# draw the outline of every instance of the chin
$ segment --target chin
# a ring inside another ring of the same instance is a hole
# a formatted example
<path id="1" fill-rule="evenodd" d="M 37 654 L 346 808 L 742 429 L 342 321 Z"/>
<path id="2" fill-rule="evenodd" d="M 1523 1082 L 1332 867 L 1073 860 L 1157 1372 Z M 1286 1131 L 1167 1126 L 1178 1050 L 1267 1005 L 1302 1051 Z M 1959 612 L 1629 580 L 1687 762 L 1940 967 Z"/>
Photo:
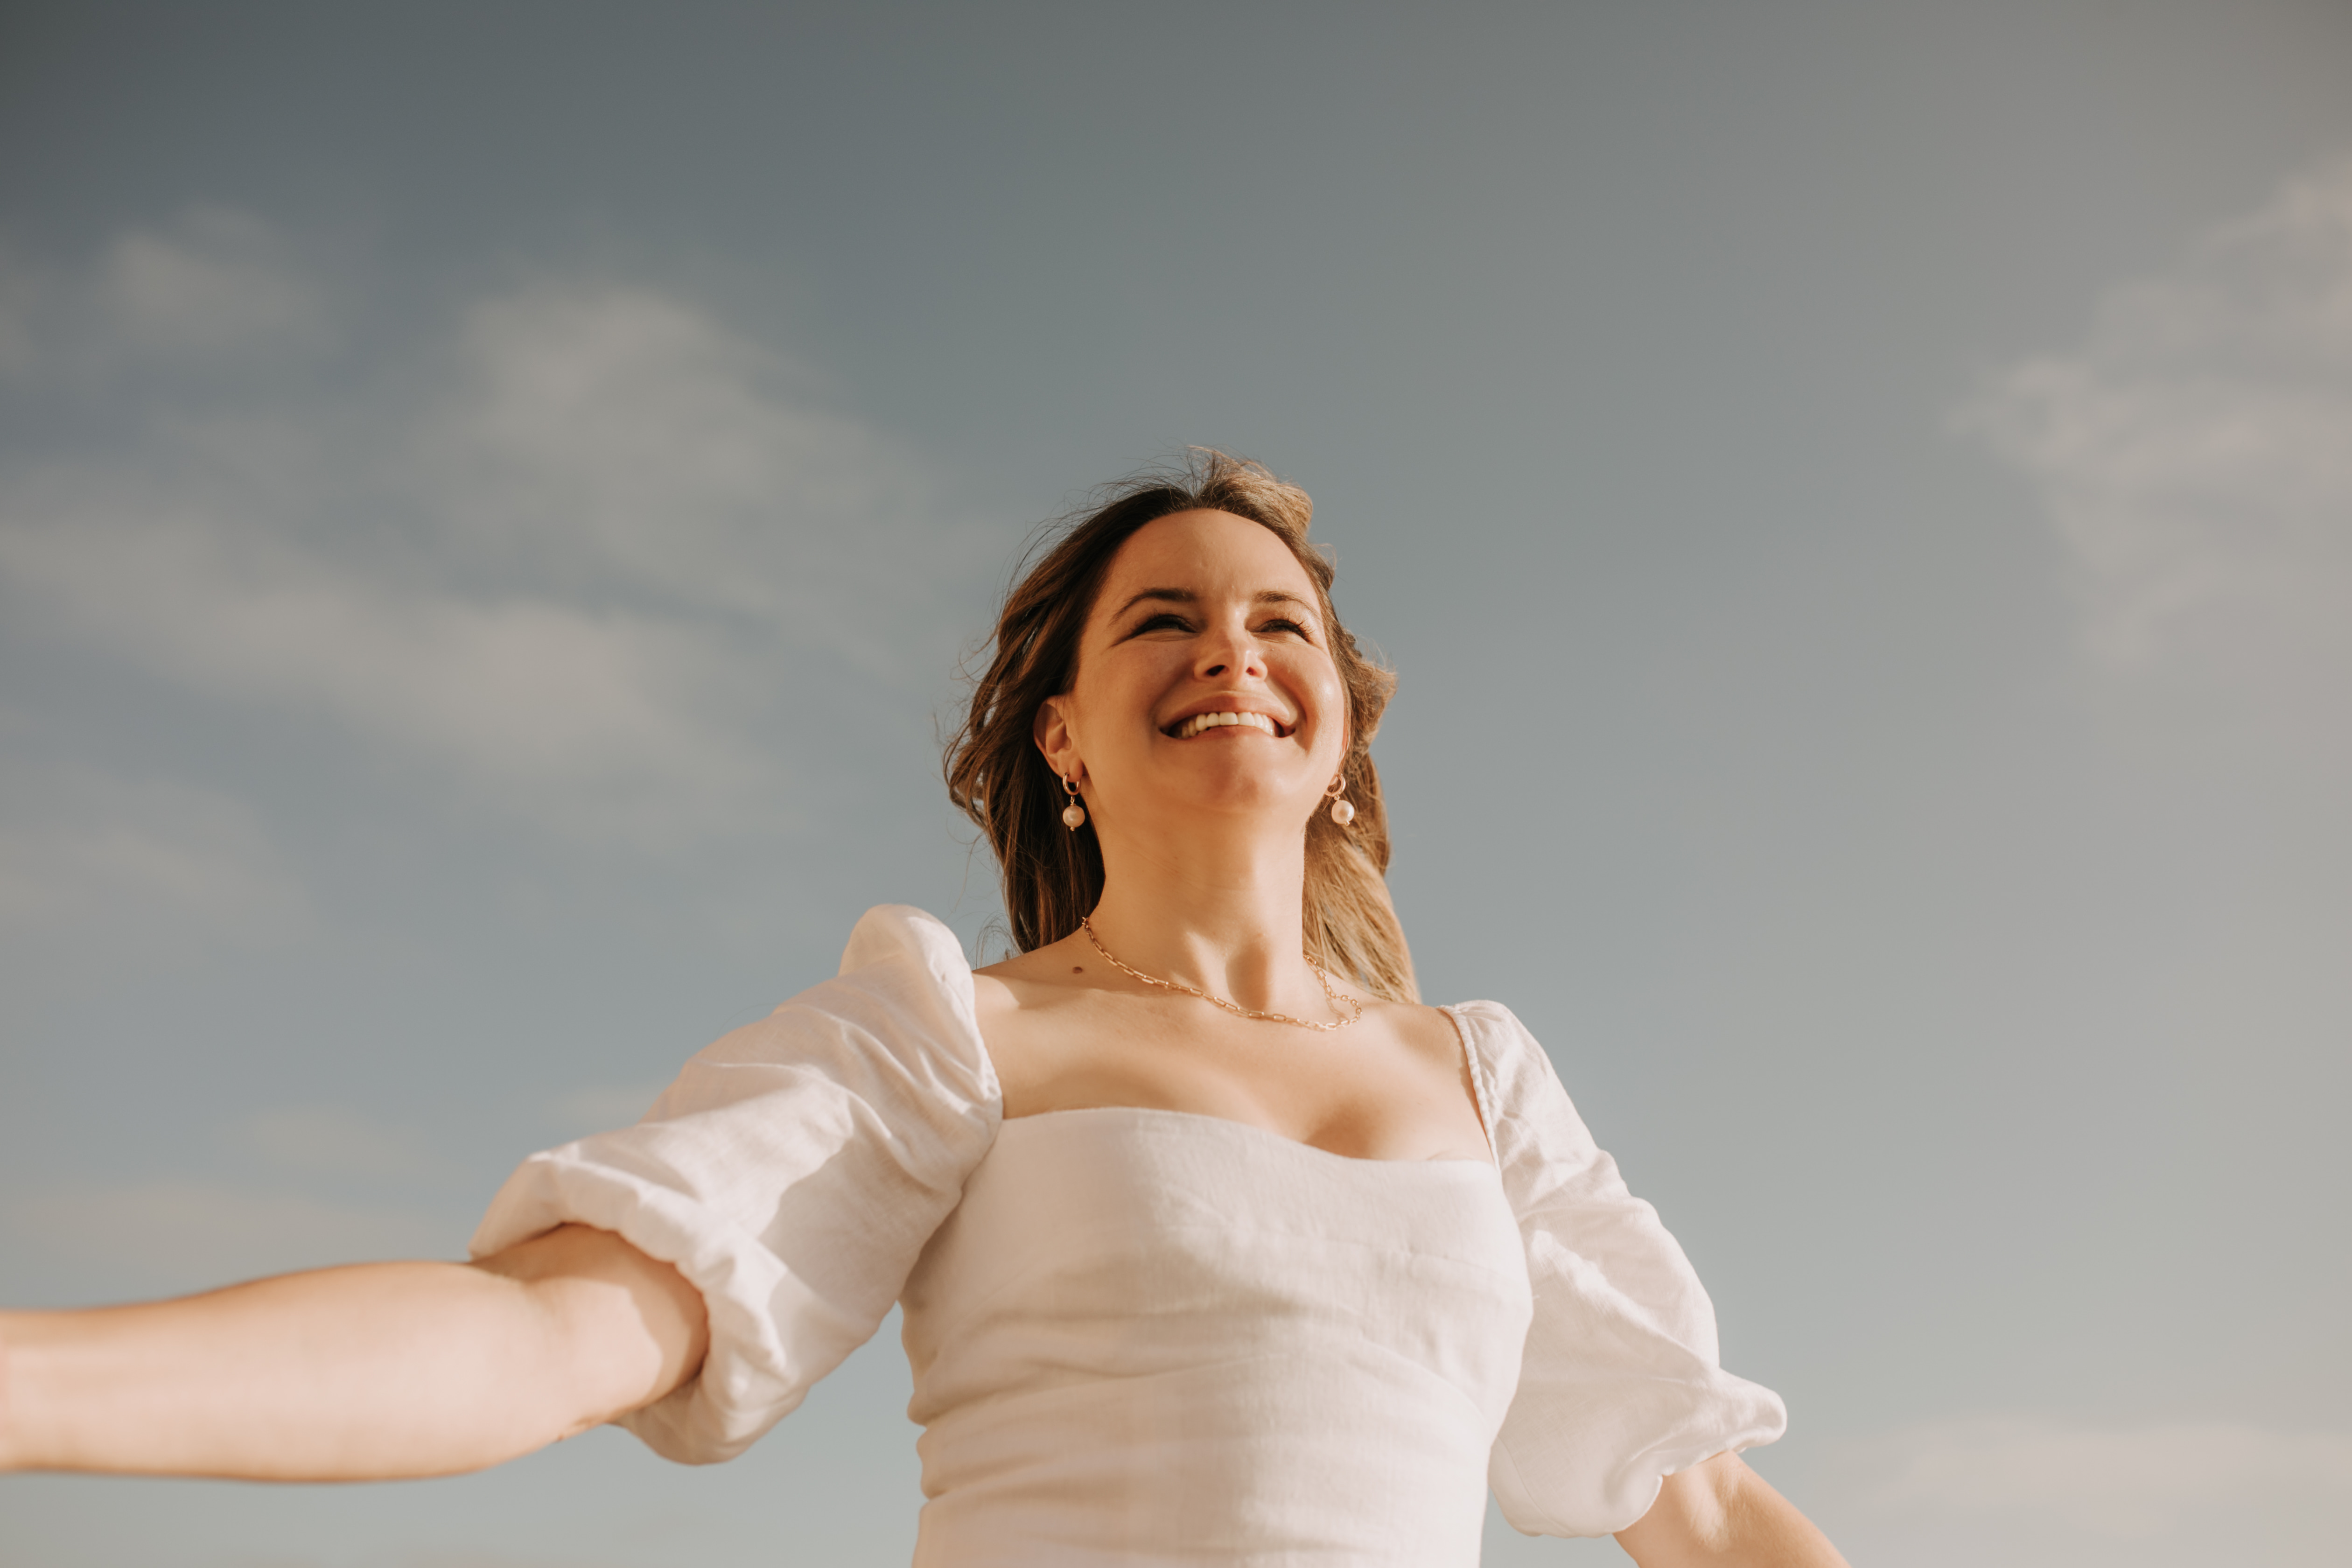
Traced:
<path id="1" fill-rule="evenodd" d="M 1263 816 L 1272 819 L 1303 819 L 1312 809 L 1312 801 L 1302 800 L 1293 781 L 1276 780 L 1259 775 L 1238 775 L 1198 784 L 1175 792 L 1181 798 L 1180 809 L 1238 816 Z"/>

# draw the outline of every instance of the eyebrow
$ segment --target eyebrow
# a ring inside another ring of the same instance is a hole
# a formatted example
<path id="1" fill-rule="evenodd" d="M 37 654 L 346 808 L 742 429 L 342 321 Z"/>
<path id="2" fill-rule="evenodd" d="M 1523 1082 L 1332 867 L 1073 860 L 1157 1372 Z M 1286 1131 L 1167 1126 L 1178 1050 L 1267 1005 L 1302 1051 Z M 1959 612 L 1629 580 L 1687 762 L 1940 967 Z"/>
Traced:
<path id="1" fill-rule="evenodd" d="M 1175 587 L 1155 587 L 1143 590 L 1120 605 L 1113 619 L 1122 617 L 1139 604 L 1155 601 L 1191 605 L 1199 603 L 1201 595 L 1192 590 Z M 1313 606 L 1297 596 L 1280 590 L 1265 589 L 1254 595 L 1253 604 L 1261 605 L 1276 604 L 1294 605 L 1312 610 Z"/>

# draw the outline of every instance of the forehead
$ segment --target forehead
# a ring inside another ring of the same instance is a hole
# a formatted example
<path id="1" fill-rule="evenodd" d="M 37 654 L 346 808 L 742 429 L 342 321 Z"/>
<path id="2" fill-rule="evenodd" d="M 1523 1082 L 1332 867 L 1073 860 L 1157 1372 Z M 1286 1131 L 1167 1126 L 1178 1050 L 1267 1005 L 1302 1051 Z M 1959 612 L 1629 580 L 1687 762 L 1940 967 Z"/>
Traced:
<path id="1" fill-rule="evenodd" d="M 1150 588 L 1181 588 L 1204 595 L 1235 594 L 1250 597 L 1270 589 L 1293 595 L 1311 606 L 1316 601 L 1315 587 L 1302 564 L 1278 535 L 1255 521 L 1219 510 L 1193 510 L 1165 515 L 1145 525 L 1123 543 L 1109 566 L 1097 610 L 1114 609 L 1135 593 Z"/>

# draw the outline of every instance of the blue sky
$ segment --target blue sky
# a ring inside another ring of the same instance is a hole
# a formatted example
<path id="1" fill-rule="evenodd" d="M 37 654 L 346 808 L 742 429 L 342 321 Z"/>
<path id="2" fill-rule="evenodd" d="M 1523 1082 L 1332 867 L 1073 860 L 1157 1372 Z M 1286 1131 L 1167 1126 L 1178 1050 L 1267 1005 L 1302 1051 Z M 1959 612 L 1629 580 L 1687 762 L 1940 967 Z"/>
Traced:
<path id="1" fill-rule="evenodd" d="M 1098 483 L 1192 442 L 1256 456 L 1314 493 L 1349 620 L 1403 676 L 1377 749 L 1398 829 L 1393 884 L 1430 995 L 1503 998 L 1544 1038 L 1590 1122 L 1687 1246 L 1718 1302 L 1728 1363 L 1789 1397 L 1791 1435 L 1755 1460 L 1864 1563 L 2321 1563 L 2352 1489 L 2341 1105 L 2352 1016 L 2352 17 L 2332 4 L 1773 4 L 1449 7 L 11 6 L 0 29 L 0 1298 L 26 1305 L 110 1300 L 355 1256 L 451 1255 L 520 1153 L 636 1111 L 684 1055 L 830 971 L 857 910 L 890 900 L 932 908 L 987 954 L 993 879 L 944 806 L 936 741 L 966 650 L 1029 531 Z M 0 1563 L 398 1565 L 904 1561 L 915 1495 L 903 1371 L 887 1331 L 744 1461 L 688 1473 L 607 1432 L 467 1481 L 318 1491 L 19 1477 L 0 1481 Z M 1493 1526 L 1489 1562 L 1608 1561 L 1613 1545 L 1527 1542 Z"/>

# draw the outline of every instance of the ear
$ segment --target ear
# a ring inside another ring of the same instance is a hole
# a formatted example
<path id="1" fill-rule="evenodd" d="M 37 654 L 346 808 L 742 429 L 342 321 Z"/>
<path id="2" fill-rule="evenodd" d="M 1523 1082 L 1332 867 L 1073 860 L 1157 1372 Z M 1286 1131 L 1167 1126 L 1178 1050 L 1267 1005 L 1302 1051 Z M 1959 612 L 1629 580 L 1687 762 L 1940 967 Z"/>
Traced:
<path id="1" fill-rule="evenodd" d="M 1086 774 L 1063 697 L 1050 697 L 1041 703 L 1033 721 L 1033 735 L 1039 749 L 1056 775 L 1084 783 Z"/>

